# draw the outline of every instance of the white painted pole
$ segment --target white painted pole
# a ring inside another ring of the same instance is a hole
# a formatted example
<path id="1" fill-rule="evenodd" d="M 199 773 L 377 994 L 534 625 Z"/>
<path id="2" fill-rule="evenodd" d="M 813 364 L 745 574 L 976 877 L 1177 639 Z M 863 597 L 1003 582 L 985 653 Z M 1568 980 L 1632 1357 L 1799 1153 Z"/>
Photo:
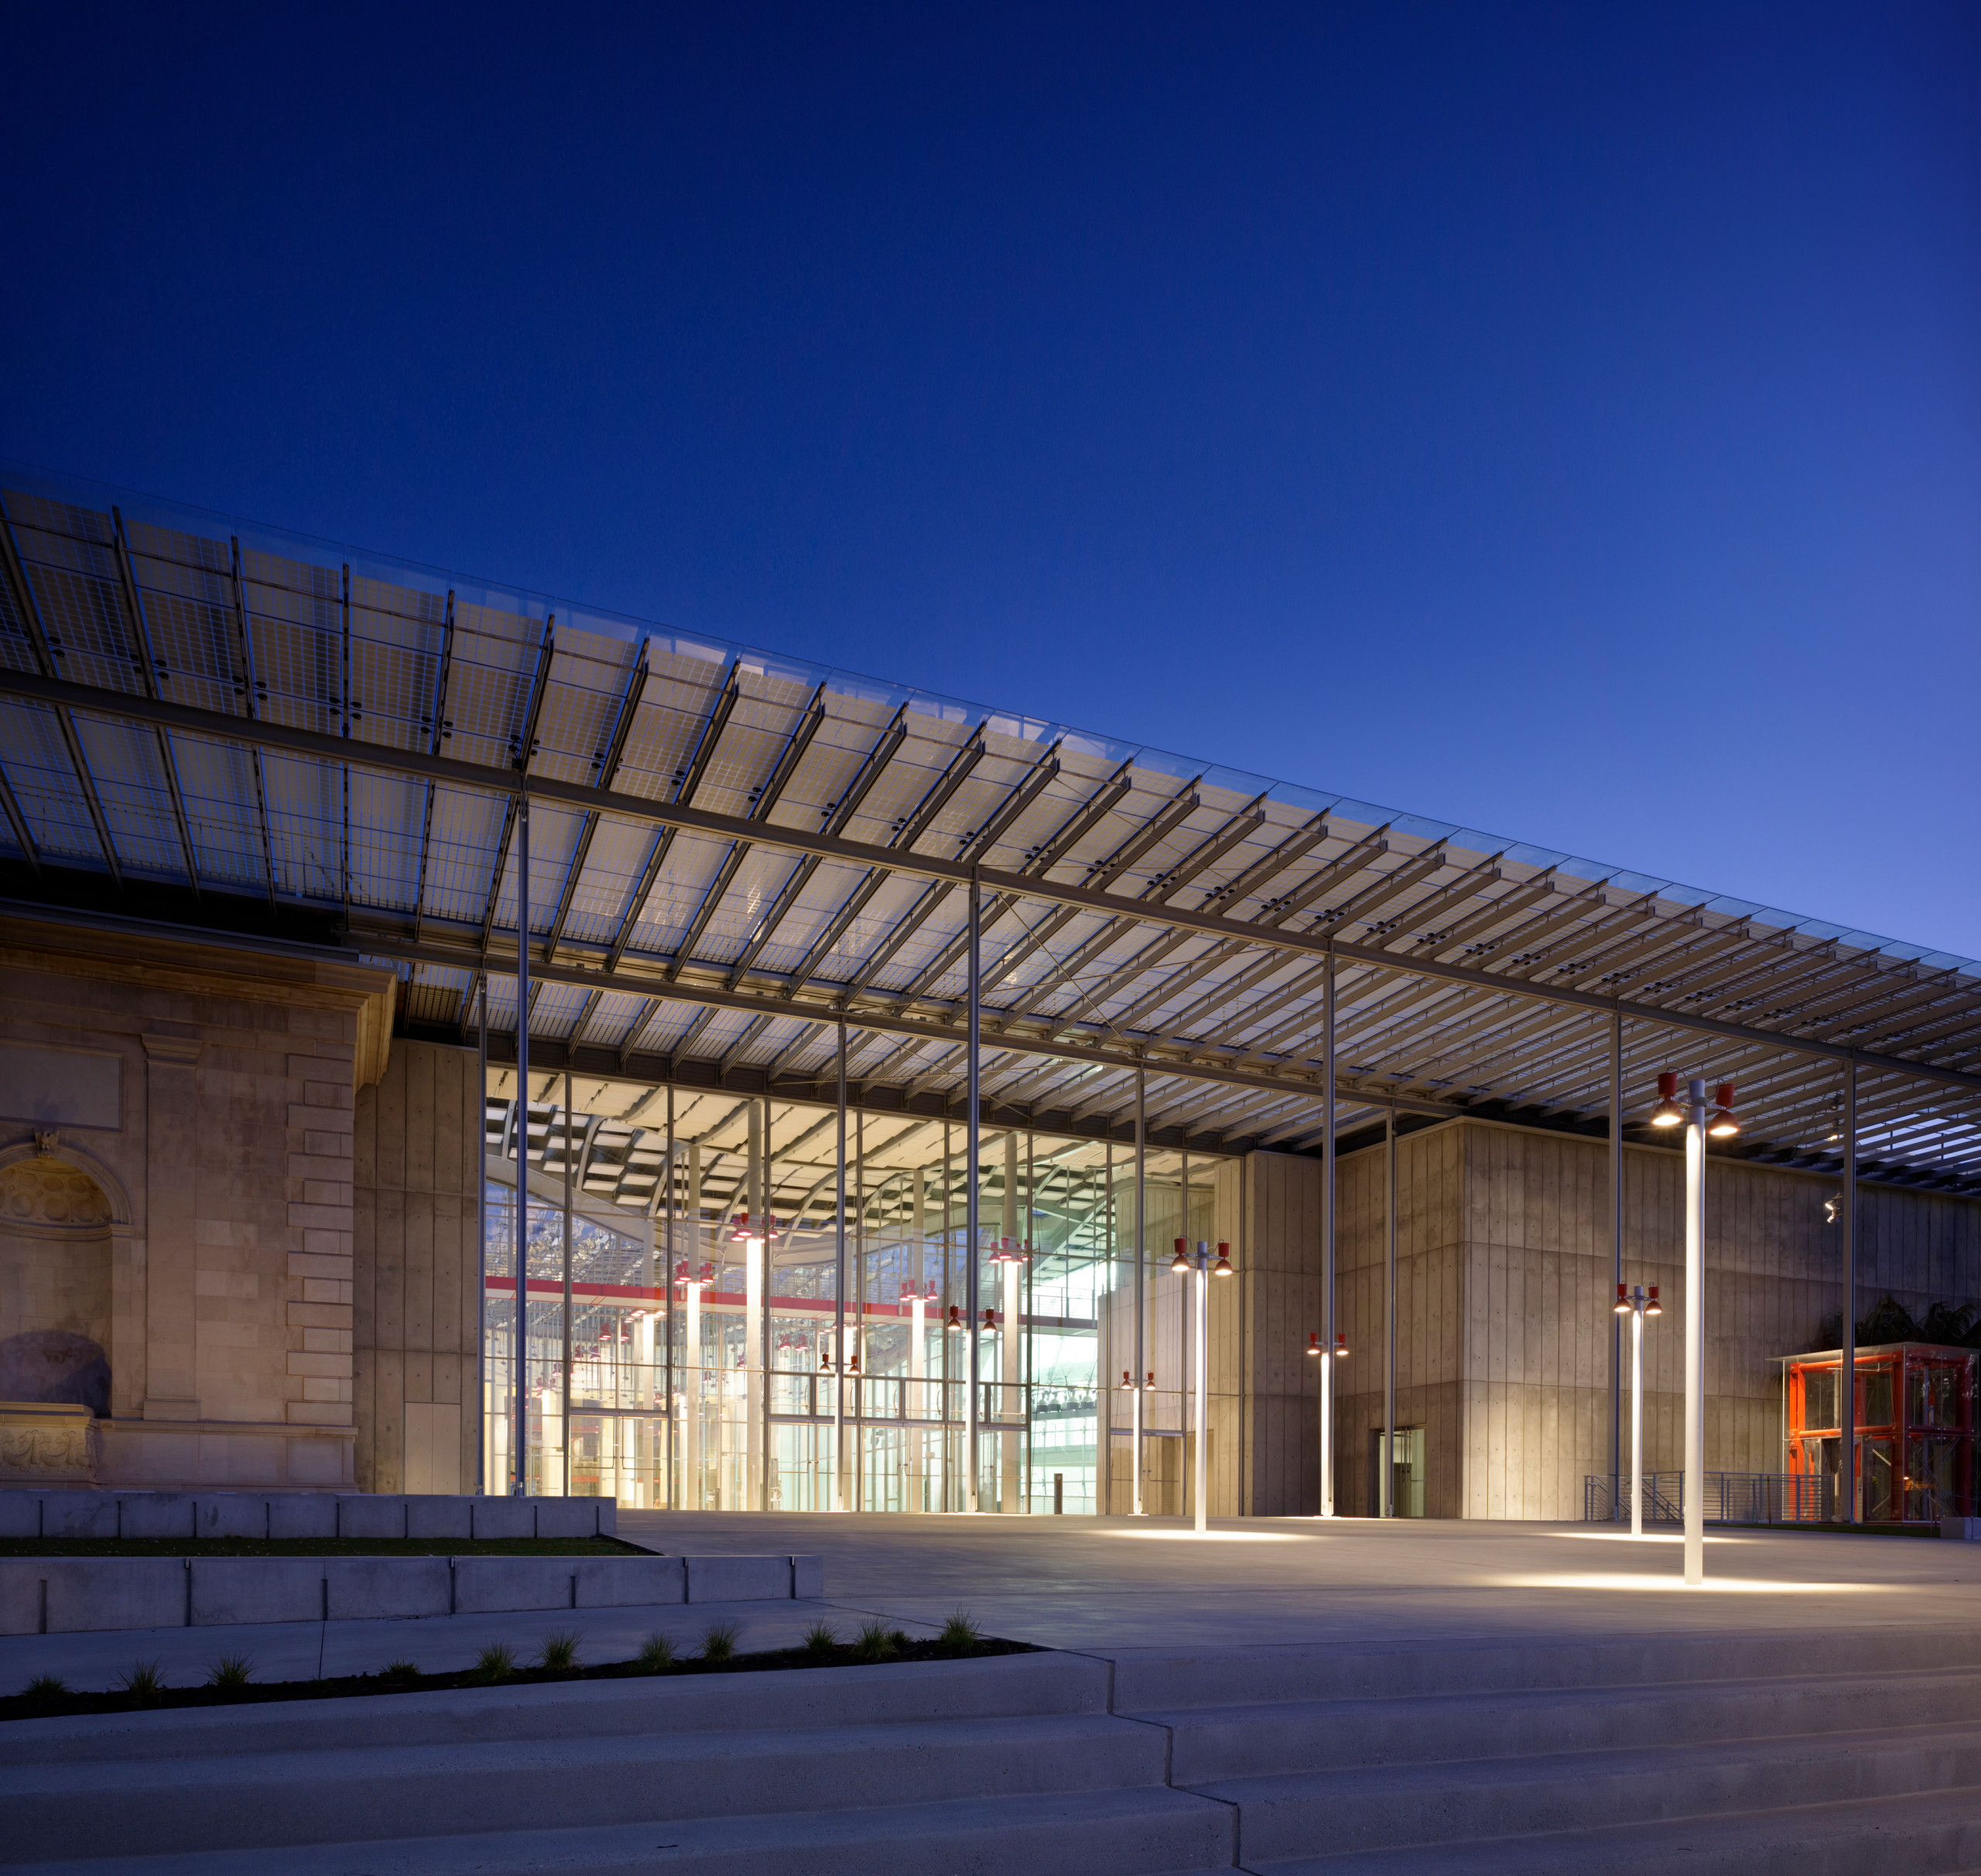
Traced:
<path id="1" fill-rule="evenodd" d="M 1705 1172 L 1706 1107 L 1703 1081 L 1691 1080 L 1685 1130 L 1685 1409 L 1683 1477 L 1684 1581 L 1690 1587 L 1703 1583 L 1703 1425 Z"/>
<path id="2" fill-rule="evenodd" d="M 683 1372 L 683 1499 L 687 1509 L 704 1508 L 702 1453 L 703 1348 L 702 1340 L 702 1289 L 699 1271 L 692 1268 L 686 1283 Z"/>
<path id="3" fill-rule="evenodd" d="M 1195 1527 L 1199 1535 L 1207 1532 L 1207 1303 L 1209 1285 L 1209 1245 L 1201 1241 L 1196 1246 L 1195 1279 L 1196 1322 L 1194 1327 L 1193 1371 L 1195 1449 L 1194 1467 Z"/>
<path id="4" fill-rule="evenodd" d="M 1632 1310 L 1631 1447 L 1631 1536 L 1636 1539 L 1642 1537 L 1642 1362 L 1643 1309 L 1640 1306 Z"/>

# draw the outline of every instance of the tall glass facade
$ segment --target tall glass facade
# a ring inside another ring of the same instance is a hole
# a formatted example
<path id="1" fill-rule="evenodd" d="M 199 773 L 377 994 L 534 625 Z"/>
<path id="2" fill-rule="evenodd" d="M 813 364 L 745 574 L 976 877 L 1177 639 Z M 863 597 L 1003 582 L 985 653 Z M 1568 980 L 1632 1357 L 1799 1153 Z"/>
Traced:
<path id="1" fill-rule="evenodd" d="M 1132 1147 L 987 1127 L 980 1139 L 979 1285 L 968 1293 L 967 1139 L 954 1122 L 848 1111 L 842 1161 L 838 1110 L 760 1097 L 638 1089 L 536 1075 L 522 1161 L 513 1074 L 494 1073 L 486 1109 L 484 1474 L 491 1491 L 510 1490 L 519 1429 L 523 1487 L 534 1494 L 611 1495 L 631 1508 L 933 1511 L 962 1509 L 972 1462 L 980 1510 L 1029 1511 L 1104 1509 L 1109 1428 L 1126 1429 L 1110 1371 L 1132 1367 L 1135 1298 L 1144 1299 L 1144 1361 L 1163 1337 L 1168 1236 L 1151 1248 L 1137 1289 L 1136 1157 Z M 1209 1161 L 1151 1150 L 1143 1172 L 1151 1233 L 1181 1228 L 1187 1171 L 1191 1226 L 1208 1230 Z M 967 1451 L 969 1324 L 979 1343 L 978 1439 Z M 1182 1421 L 1179 1395 L 1165 1413 L 1159 1392 L 1149 1396 L 1148 1422 Z M 521 1241 L 528 1281 L 519 1337 L 517 1268 Z"/>

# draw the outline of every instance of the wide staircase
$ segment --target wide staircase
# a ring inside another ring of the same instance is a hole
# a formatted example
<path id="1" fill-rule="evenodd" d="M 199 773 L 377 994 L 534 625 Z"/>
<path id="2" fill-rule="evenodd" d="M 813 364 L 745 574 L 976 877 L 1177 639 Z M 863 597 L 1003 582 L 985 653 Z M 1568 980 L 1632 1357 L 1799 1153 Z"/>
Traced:
<path id="1" fill-rule="evenodd" d="M 42 1872 L 388 1876 L 691 1871 L 700 1876 L 1180 1876 L 1235 1867 L 1280 1876 L 1633 1871 L 1753 1876 L 1981 1871 L 1981 1638 L 1891 1632 L 1514 1645 L 1494 1642 L 1124 1654 L 1114 1662 L 1060 1652 L 891 1667 L 610 1681 L 15 1723 L 0 1730 L 0 1863 Z"/>
<path id="2" fill-rule="evenodd" d="M 1233 1808 L 1237 1867 L 1275 1876 L 1582 1876 L 1610 1871 L 1699 1876 L 1858 1876 L 1981 1871 L 1981 1638 L 1890 1631 L 1512 1645 L 1486 1643 L 1124 1659 L 1117 1668 L 1114 1706 L 1168 1731 L 1171 1783 Z"/>

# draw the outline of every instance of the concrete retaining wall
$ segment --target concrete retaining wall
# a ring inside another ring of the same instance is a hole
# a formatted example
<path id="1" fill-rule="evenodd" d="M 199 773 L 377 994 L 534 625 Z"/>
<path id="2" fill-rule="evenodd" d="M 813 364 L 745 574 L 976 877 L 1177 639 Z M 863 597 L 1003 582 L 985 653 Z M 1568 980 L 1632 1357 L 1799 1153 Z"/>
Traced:
<path id="1" fill-rule="evenodd" d="M 98 1538 L 422 1539 L 461 1541 L 491 1539 L 572 1538 L 617 1534 L 617 1501 L 601 1498 L 522 1498 L 407 1494 L 116 1492 L 80 1488 L 70 1490 L 0 1489 L 0 1537 Z"/>
<path id="2" fill-rule="evenodd" d="M 813 1598 L 823 1595 L 823 1559 L 818 1556 L 757 1556 L 426 1557 L 0 1558 L 0 1635 L 315 1621 L 415 1618 L 503 1611 Z"/>

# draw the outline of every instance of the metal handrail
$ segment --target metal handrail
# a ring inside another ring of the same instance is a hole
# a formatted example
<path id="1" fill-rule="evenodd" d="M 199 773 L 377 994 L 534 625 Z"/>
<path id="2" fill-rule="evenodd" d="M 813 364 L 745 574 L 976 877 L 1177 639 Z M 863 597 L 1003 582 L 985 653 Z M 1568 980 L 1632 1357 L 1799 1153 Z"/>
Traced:
<path id="1" fill-rule="evenodd" d="M 1717 1471 L 1704 1474 L 1703 1522 L 1726 1525 L 1776 1525 L 1832 1522 L 1834 1515 L 1835 1484 L 1827 1476 L 1805 1474 Z M 1673 1470 L 1644 1474 L 1644 1518 L 1648 1522 L 1675 1524 L 1683 1522 L 1685 1474 Z M 1608 1522 L 1628 1518 L 1630 1481 L 1623 1475 L 1585 1475 L 1584 1522 Z"/>

